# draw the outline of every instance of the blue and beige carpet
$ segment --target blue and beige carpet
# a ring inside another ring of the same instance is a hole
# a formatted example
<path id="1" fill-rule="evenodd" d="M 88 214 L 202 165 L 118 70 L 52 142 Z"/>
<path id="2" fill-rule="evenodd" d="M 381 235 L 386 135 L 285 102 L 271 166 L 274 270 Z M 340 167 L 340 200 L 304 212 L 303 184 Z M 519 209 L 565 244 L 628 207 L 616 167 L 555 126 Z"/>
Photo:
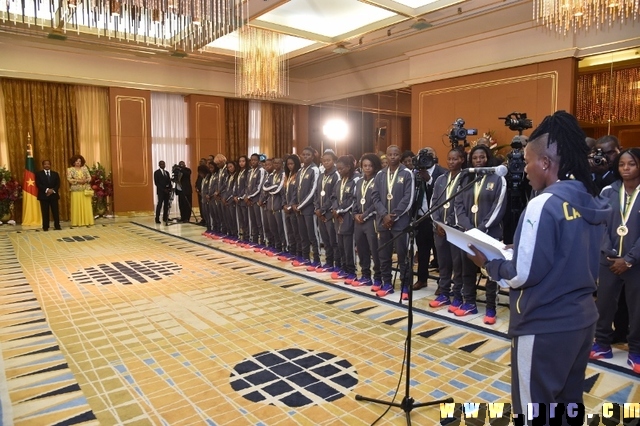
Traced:
<path id="1" fill-rule="evenodd" d="M 295 272 L 250 253 L 201 237 L 202 227 L 177 225 L 158 231 L 150 221 L 49 232 L 23 231 L 0 234 L 0 251 L 4 256 L 0 269 L 0 420 L 3 425 L 65 424 L 266 425 L 309 424 L 370 424 L 386 409 L 382 406 L 354 400 L 356 394 L 390 400 L 400 378 L 407 323 L 406 307 Z M 509 402 L 509 342 L 499 329 L 485 330 L 419 310 L 413 321 L 411 396 L 421 402 L 452 396 L 458 402 Z M 640 401 L 639 379 L 596 364 L 589 365 L 586 404 L 593 411 L 603 402 Z M 411 412 L 416 424 L 438 424 L 438 407 L 424 407 Z M 405 424 L 404 412 L 392 408 L 381 424 Z M 397 401 L 405 395 L 402 384 Z"/>

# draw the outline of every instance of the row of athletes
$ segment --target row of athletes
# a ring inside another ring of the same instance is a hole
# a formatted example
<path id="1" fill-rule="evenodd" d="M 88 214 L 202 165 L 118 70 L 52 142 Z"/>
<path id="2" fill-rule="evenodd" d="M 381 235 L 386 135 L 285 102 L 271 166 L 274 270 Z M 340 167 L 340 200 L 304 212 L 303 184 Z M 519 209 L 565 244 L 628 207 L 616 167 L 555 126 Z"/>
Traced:
<path id="1" fill-rule="evenodd" d="M 240 245 L 291 262 L 293 266 L 321 273 L 331 273 L 331 278 L 355 286 L 370 286 L 379 298 L 395 292 L 392 255 L 396 252 L 403 300 L 408 299 L 408 285 L 417 290 L 427 285 L 431 249 L 437 250 L 439 267 L 438 295 L 429 305 L 435 308 L 447 305 L 449 310 L 459 316 L 477 314 L 476 294 L 477 266 L 447 241 L 443 229 L 433 224 L 436 220 L 465 230 L 477 228 L 497 239 L 503 237 L 501 224 L 506 208 L 505 202 L 506 184 L 504 178 L 496 175 L 485 176 L 474 187 L 421 222 L 416 232 L 418 255 L 417 281 L 411 284 L 407 258 L 409 238 L 402 233 L 412 220 L 422 217 L 431 206 L 447 198 L 473 176 L 459 174 L 467 163 L 467 153 L 454 148 L 447 155 L 448 170 L 438 165 L 411 170 L 403 164 L 401 150 L 395 144 L 386 149 L 384 168 L 380 157 L 374 154 L 364 154 L 358 163 L 350 154 L 339 158 L 329 149 L 321 157 L 322 168 L 315 165 L 316 151 L 310 147 L 304 149 L 300 156 L 290 155 L 283 162 L 280 158 L 268 159 L 262 165 L 258 154 L 232 161 L 219 154 L 206 166 L 199 166 L 198 173 L 203 177 L 200 191 L 202 215 L 207 227 L 205 236 Z M 484 320 L 488 325 L 496 322 L 497 283 L 487 282 L 487 303 Z M 492 159 L 491 150 L 480 144 L 469 151 L 468 158 L 473 167 L 485 167 Z M 324 262 L 321 262 L 320 241 L 324 247 Z M 361 275 L 357 276 L 355 249 Z M 431 148 L 421 150 L 436 155 Z M 394 238 L 393 245 L 385 244 Z"/>

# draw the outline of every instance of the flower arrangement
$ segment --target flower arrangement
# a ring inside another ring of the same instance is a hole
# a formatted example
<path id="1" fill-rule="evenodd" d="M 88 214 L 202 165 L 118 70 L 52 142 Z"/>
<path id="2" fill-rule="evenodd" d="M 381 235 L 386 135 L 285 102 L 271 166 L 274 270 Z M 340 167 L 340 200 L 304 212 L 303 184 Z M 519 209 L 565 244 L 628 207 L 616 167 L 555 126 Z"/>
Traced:
<path id="1" fill-rule="evenodd" d="M 91 176 L 90 186 L 94 193 L 92 204 L 94 215 L 99 216 L 104 215 L 108 207 L 107 198 L 108 197 L 113 195 L 113 181 L 111 172 L 107 173 L 104 167 L 99 162 L 88 168 Z"/>
<path id="2" fill-rule="evenodd" d="M 14 178 L 9 170 L 5 167 L 0 167 L 0 218 L 7 216 L 11 213 L 11 205 L 22 197 L 22 188 L 18 181 Z"/>

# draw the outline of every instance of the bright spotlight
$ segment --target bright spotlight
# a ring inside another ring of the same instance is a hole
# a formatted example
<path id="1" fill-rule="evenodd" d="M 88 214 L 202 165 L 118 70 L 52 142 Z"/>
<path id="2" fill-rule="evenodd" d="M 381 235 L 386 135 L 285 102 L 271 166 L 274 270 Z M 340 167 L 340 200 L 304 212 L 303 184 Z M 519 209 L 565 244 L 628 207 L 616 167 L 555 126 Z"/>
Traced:
<path id="1" fill-rule="evenodd" d="M 328 138 L 335 141 L 341 141 L 345 139 L 348 134 L 348 127 L 346 122 L 342 120 L 338 119 L 332 119 L 327 122 L 323 127 L 323 134 Z"/>

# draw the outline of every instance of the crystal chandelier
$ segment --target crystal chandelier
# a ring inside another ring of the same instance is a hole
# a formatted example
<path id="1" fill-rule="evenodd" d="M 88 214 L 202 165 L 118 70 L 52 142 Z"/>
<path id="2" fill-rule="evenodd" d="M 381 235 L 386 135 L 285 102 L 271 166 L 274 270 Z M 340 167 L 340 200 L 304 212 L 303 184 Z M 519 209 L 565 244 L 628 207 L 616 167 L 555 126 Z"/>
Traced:
<path id="1" fill-rule="evenodd" d="M 248 25 L 239 29 L 239 47 L 236 57 L 236 95 L 244 97 L 263 99 L 280 98 L 289 95 L 289 82 L 288 57 L 283 48 L 283 35 L 275 32 L 256 28 Z"/>
<path id="2" fill-rule="evenodd" d="M 48 27 L 59 33 L 68 31 L 148 44 L 194 50 L 243 26 L 246 22 L 245 6 L 242 0 L 6 0 L 6 9 L 0 12 L 1 22 L 10 22 L 17 25 Z"/>
<path id="3" fill-rule="evenodd" d="M 637 20 L 639 11 L 639 0 L 534 0 L 533 15 L 536 22 L 540 21 L 550 29 L 566 34 L 572 27 L 574 32 L 582 28 L 587 29 L 594 24 L 598 30 L 604 24 L 611 26 L 617 19 L 622 23 L 628 19 Z"/>

